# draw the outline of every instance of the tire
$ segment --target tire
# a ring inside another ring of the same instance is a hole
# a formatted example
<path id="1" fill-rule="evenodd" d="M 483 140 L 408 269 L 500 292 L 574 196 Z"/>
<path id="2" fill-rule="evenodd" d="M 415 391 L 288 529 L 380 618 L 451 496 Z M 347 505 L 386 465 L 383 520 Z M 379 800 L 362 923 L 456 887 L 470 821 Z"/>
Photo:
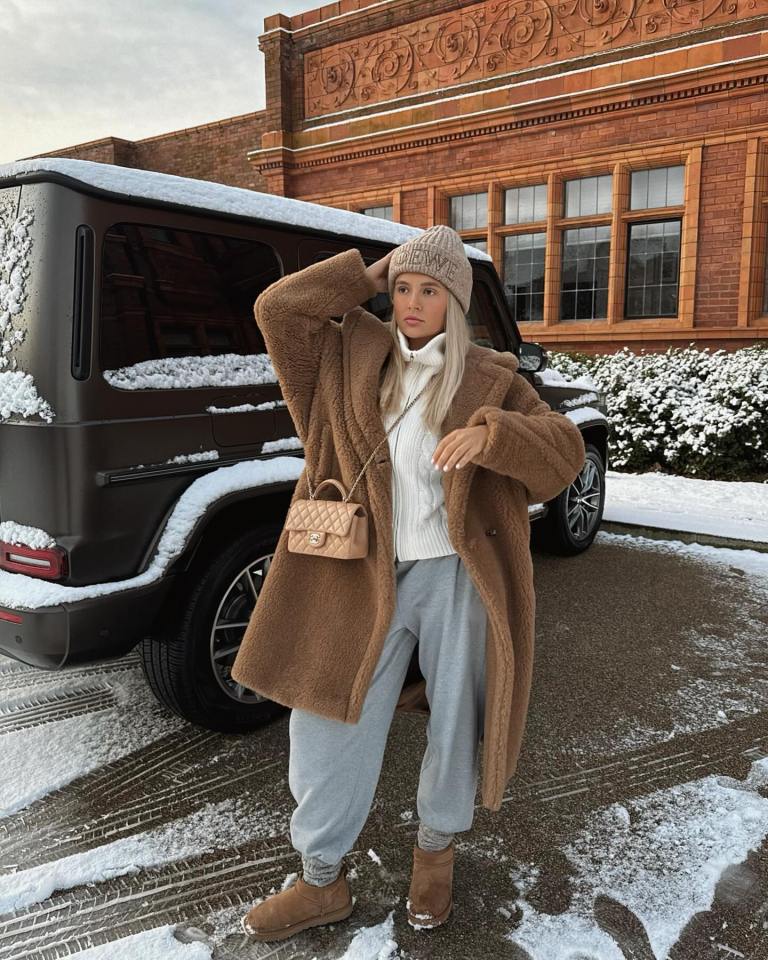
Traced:
<path id="1" fill-rule="evenodd" d="M 598 531 L 603 514 L 605 495 L 605 467 L 599 449 L 593 443 L 585 443 L 586 454 L 584 466 L 574 482 L 549 503 L 548 514 L 531 524 L 531 544 L 550 553 L 561 555 L 575 555 L 584 551 L 591 545 Z"/>
<path id="2" fill-rule="evenodd" d="M 279 536 L 279 531 L 258 529 L 246 532 L 221 551 L 207 558 L 204 566 L 191 572 L 179 595 L 178 615 L 164 618 L 165 626 L 159 628 L 155 635 L 144 638 L 140 645 L 142 667 L 150 688 L 160 702 L 191 723 L 217 732 L 240 733 L 256 729 L 289 709 L 237 684 L 228 675 L 258 596 Z M 222 628 L 230 620 L 234 626 Z"/>

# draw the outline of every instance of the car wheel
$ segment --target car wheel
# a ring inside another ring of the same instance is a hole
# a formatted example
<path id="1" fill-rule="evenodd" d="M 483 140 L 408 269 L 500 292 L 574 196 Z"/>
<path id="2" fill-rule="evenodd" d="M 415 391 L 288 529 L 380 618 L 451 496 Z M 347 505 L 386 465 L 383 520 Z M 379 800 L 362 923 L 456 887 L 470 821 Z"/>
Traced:
<path id="1" fill-rule="evenodd" d="M 143 639 L 140 645 L 142 666 L 150 688 L 160 701 L 182 717 L 205 728 L 222 732 L 237 733 L 254 729 L 289 709 L 236 683 L 230 676 L 231 668 L 269 568 L 280 531 L 251 530 L 242 535 L 200 569 L 182 591 L 177 618 L 166 618 L 165 625 L 154 635 Z"/>
<path id="2" fill-rule="evenodd" d="M 574 555 L 584 551 L 590 546 L 597 533 L 603 513 L 605 494 L 605 467 L 599 449 L 593 443 L 585 443 L 586 454 L 584 465 L 575 480 L 555 498 L 548 503 L 548 514 L 531 524 L 531 543 L 551 553 L 563 555 Z"/>

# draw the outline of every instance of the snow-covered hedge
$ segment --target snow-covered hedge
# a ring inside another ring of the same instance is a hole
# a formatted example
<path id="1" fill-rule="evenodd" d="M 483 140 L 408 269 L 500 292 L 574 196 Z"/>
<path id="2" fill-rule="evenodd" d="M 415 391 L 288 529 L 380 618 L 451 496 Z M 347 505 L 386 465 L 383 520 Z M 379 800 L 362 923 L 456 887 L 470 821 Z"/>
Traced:
<path id="1" fill-rule="evenodd" d="M 605 393 L 611 430 L 608 468 L 636 471 L 658 469 L 684 476 L 707 479 L 768 481 L 768 344 L 762 343 L 731 352 L 691 346 L 670 348 L 664 352 L 634 354 L 627 346 L 611 354 L 590 355 L 582 353 L 550 351 L 549 365 L 568 378 L 591 377 Z"/>

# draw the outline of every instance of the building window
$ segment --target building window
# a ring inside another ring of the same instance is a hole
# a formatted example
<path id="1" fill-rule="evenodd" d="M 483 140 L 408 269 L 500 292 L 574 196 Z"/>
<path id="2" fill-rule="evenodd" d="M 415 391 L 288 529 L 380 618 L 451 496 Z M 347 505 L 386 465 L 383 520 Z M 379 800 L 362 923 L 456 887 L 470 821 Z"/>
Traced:
<path id="1" fill-rule="evenodd" d="M 540 232 L 508 236 L 504 238 L 504 260 L 503 264 L 504 292 L 516 322 L 543 320 L 544 284 L 544 270 L 546 239 L 546 233 Z"/>
<path id="2" fill-rule="evenodd" d="M 393 205 L 387 205 L 385 206 L 375 206 L 364 208 L 361 212 L 367 215 L 392 221 L 394 218 L 393 209 Z"/>
<path id="3" fill-rule="evenodd" d="M 630 318 L 676 316 L 678 309 L 678 296 L 681 220 L 629 224 L 627 280 L 625 317 Z"/>
<path id="4" fill-rule="evenodd" d="M 504 190 L 505 200 L 505 206 L 504 223 L 509 224 L 526 223 L 545 220 L 546 216 L 547 184 L 538 184 L 537 185 L 508 189 Z"/>
<path id="5" fill-rule="evenodd" d="M 563 233 L 563 251 L 561 297 L 561 321 L 607 319 L 608 283 L 610 244 L 610 225 L 566 229 Z"/>
<path id="6" fill-rule="evenodd" d="M 630 209 L 634 210 L 668 206 L 679 205 L 683 203 L 683 193 L 684 165 L 673 166 L 635 171 L 631 173 L 631 192 Z"/>
<path id="7" fill-rule="evenodd" d="M 612 175 L 608 174 L 566 181 L 565 186 L 565 217 L 574 217 L 611 213 Z"/>
<path id="8" fill-rule="evenodd" d="M 492 182 L 486 190 L 452 196 L 447 191 L 437 190 L 434 215 L 457 230 L 465 243 L 492 253 L 515 324 L 555 325 L 569 322 L 603 326 L 608 321 L 659 319 L 690 318 L 690 304 L 681 297 L 682 218 L 688 174 L 679 152 L 675 151 L 663 166 L 630 169 L 645 160 L 621 157 L 588 176 L 575 175 L 584 171 L 563 171 L 545 177 L 539 172 L 524 171 L 504 183 Z M 768 253 L 764 265 L 763 312 L 768 315 Z M 614 229 L 626 229 L 627 233 L 617 234 L 618 242 L 612 245 Z M 548 287 L 546 266 L 555 269 Z M 612 251 L 614 258 L 613 275 L 610 266 Z M 451 210 L 446 218 L 446 200 Z M 614 305 L 609 319 L 608 304 Z"/>
<path id="9" fill-rule="evenodd" d="M 484 192 L 450 197 L 450 225 L 457 231 L 487 228 L 488 191 Z"/>

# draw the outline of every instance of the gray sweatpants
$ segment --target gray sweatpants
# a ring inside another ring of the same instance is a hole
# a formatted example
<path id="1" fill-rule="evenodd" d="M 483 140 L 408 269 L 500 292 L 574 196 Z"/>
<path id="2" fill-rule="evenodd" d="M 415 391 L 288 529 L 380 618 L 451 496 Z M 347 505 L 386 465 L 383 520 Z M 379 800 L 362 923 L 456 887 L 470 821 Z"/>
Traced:
<path id="1" fill-rule="evenodd" d="M 289 786 L 297 805 L 290 820 L 291 843 L 304 859 L 335 865 L 353 847 L 369 815 L 379 778 L 390 726 L 415 644 L 419 642 L 419 661 L 430 709 L 427 731 L 428 744 L 422 761 L 416 802 L 419 819 L 432 829 L 453 833 L 467 830 L 472 826 L 479 767 L 479 741 L 483 732 L 485 698 L 486 609 L 458 554 L 395 562 L 397 595 L 395 612 L 357 724 L 348 724 L 295 708 L 290 714 Z"/>

